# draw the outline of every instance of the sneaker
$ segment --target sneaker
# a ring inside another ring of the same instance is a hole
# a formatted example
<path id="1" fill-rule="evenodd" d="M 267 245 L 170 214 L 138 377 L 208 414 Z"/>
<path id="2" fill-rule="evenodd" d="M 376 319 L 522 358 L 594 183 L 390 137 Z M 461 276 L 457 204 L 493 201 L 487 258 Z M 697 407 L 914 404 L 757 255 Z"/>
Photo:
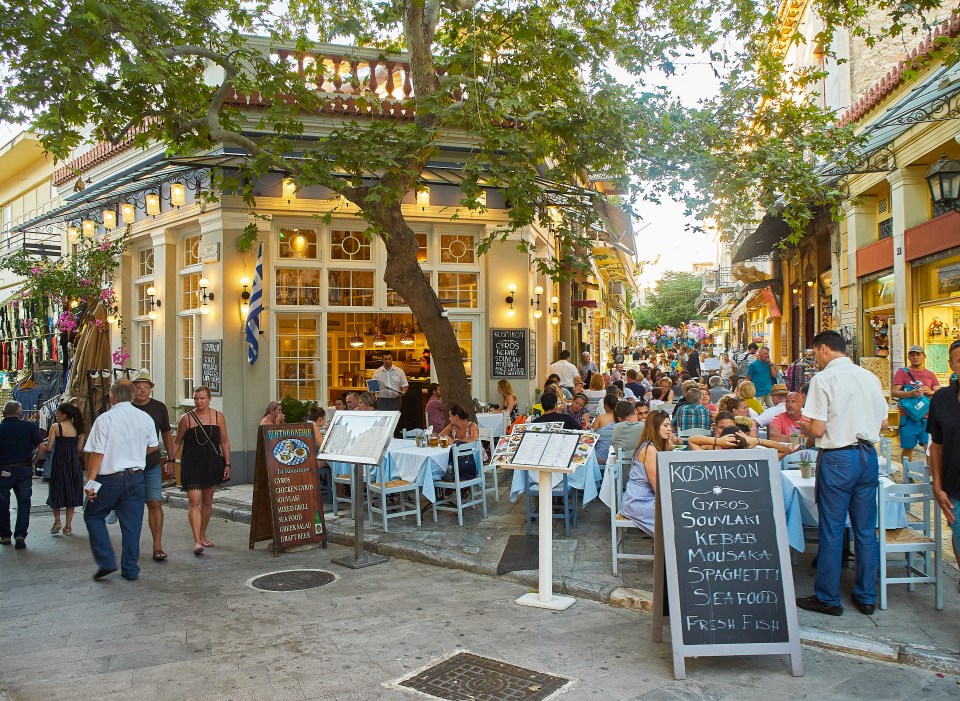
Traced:
<path id="1" fill-rule="evenodd" d="M 0 537 L 0 544 L 4 545 L 8 545 L 11 544 L 11 537 L 7 536 L 8 537 Z"/>
<path id="2" fill-rule="evenodd" d="M 796 605 L 802 609 L 818 613 L 835 616 L 841 616 L 843 613 L 843 607 L 839 605 L 834 606 L 826 603 L 818 599 L 814 594 L 810 596 L 796 599 Z"/>
<path id="3" fill-rule="evenodd" d="M 862 602 L 855 597 L 851 597 L 853 603 L 860 612 L 865 615 L 873 615 L 875 612 L 875 604 Z"/>
<path id="4" fill-rule="evenodd" d="M 25 549 L 26 547 L 25 538 L 21 537 L 17 537 L 15 540 L 15 549 Z"/>

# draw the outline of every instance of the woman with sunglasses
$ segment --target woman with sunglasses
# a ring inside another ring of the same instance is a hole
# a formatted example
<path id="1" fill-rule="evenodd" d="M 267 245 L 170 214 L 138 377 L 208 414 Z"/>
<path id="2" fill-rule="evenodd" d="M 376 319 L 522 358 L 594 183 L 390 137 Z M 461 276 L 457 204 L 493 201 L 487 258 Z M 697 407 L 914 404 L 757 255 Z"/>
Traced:
<path id="1" fill-rule="evenodd" d="M 657 474 L 657 455 L 659 451 L 673 451 L 672 428 L 669 415 L 664 410 L 651 411 L 645 423 L 640 443 L 632 461 L 629 477 L 624 493 L 619 512 L 623 516 L 629 518 L 648 534 L 654 534 Z"/>

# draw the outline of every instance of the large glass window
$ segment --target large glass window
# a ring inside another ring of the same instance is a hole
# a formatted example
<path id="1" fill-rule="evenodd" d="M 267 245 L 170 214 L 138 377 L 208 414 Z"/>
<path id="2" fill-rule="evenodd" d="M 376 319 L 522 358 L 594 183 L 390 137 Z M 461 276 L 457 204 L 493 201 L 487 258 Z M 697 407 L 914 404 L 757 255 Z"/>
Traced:
<path id="1" fill-rule="evenodd" d="M 318 320 L 316 316 L 308 315 L 280 314 L 277 318 L 277 397 L 281 399 L 288 396 L 304 401 L 321 401 L 319 370 L 321 361 L 319 354 Z"/>
<path id="2" fill-rule="evenodd" d="M 154 252 L 153 248 L 147 248 L 138 251 L 138 277 L 140 278 L 152 276 L 154 273 Z"/>
<path id="3" fill-rule="evenodd" d="M 182 391 L 181 398 L 192 398 L 193 389 L 196 385 L 195 381 L 196 355 L 196 317 L 192 315 L 180 317 L 181 342 L 180 346 L 181 356 L 180 368 L 181 372 L 181 383 Z"/>
<path id="4" fill-rule="evenodd" d="M 148 323 L 139 323 L 137 326 L 137 336 L 139 367 L 148 371 L 152 370 L 152 326 Z"/>
<path id="5" fill-rule="evenodd" d="M 460 308 L 477 308 L 479 304 L 478 286 L 479 280 L 479 273 L 471 273 L 439 272 L 438 279 L 437 294 L 442 304 L 447 307 Z"/>
<path id="6" fill-rule="evenodd" d="M 148 315 L 151 309 L 151 299 L 146 291 L 151 286 L 150 282 L 145 284 L 139 284 L 135 286 L 136 294 L 136 310 L 135 315 L 138 316 L 143 317 Z"/>
<path id="7" fill-rule="evenodd" d="M 333 306 L 374 306 L 374 271 L 338 270 L 331 270 L 329 274 L 328 303 Z"/>
<path id="8" fill-rule="evenodd" d="M 181 311 L 185 311 L 199 309 L 200 305 L 199 292 L 200 287 L 199 282 L 201 278 L 201 273 L 196 273 L 192 274 L 186 274 L 181 276 L 182 291 L 181 302 Z"/>
<path id="9" fill-rule="evenodd" d="M 284 259 L 290 259 L 313 260 L 317 259 L 319 251 L 318 239 L 318 233 L 316 229 L 296 228 L 280 228 L 279 233 L 279 258 Z"/>
<path id="10" fill-rule="evenodd" d="M 278 305 L 320 305 L 320 290 L 321 270 L 314 268 L 276 268 L 276 300 Z"/>
<path id="11" fill-rule="evenodd" d="M 362 231 L 340 230 L 333 229 L 331 233 L 331 259 L 346 261 L 371 261 L 371 247 L 369 239 Z"/>
<path id="12" fill-rule="evenodd" d="M 440 238 L 440 263 L 474 264 L 476 260 L 477 233 L 441 233 Z"/>
<path id="13" fill-rule="evenodd" d="M 202 236 L 199 235 L 187 237 L 184 240 L 182 266 L 185 268 L 201 264 L 200 248 Z"/>

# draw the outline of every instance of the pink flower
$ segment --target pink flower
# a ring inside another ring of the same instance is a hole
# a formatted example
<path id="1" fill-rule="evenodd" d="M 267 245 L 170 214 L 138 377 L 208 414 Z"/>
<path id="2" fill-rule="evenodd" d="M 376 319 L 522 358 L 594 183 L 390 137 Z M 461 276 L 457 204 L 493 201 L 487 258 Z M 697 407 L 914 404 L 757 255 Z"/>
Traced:
<path id="1" fill-rule="evenodd" d="M 31 268 L 31 273 L 35 275 L 39 274 L 42 272 L 42 268 L 36 266 Z"/>
<path id="2" fill-rule="evenodd" d="M 99 248 L 99 250 L 103 252 L 107 251 L 111 246 L 112 245 L 109 239 L 105 239 L 100 243 Z"/>
<path id="3" fill-rule="evenodd" d="M 113 351 L 112 356 L 113 363 L 118 366 L 123 367 L 126 362 L 130 357 L 130 353 L 125 347 L 121 346 Z"/>
<path id="4" fill-rule="evenodd" d="M 81 278 L 80 283 L 81 286 L 87 286 L 91 284 L 91 280 L 89 278 L 83 277 L 85 278 Z"/>
<path id="5" fill-rule="evenodd" d="M 77 319 L 75 314 L 70 311 L 62 311 L 56 324 L 57 328 L 62 332 L 69 333 L 77 329 Z"/>
<path id="6" fill-rule="evenodd" d="M 108 326 L 107 323 L 100 319 L 94 319 L 94 322 L 97 329 L 101 331 L 105 330 Z"/>
<path id="7" fill-rule="evenodd" d="M 101 291 L 100 295 L 100 299 L 110 305 L 114 304 L 116 299 L 116 295 L 115 291 L 111 288 L 106 288 Z"/>

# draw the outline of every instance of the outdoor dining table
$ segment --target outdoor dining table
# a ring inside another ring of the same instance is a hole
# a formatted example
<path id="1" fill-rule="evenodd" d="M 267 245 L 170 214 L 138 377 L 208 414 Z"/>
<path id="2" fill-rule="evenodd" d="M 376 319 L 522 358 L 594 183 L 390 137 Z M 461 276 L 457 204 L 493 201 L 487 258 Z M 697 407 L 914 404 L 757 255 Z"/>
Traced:
<path id="1" fill-rule="evenodd" d="M 595 452 L 591 451 L 587 460 L 568 476 L 570 486 L 583 491 L 581 506 L 585 506 L 598 496 L 597 484 L 602 478 L 601 470 L 595 456 Z M 515 469 L 511 483 L 510 502 L 516 502 L 524 492 L 523 472 L 527 472 L 530 476 L 530 481 L 533 485 L 538 483 L 538 473 L 532 470 L 530 471 Z M 554 488 L 562 481 L 562 474 L 554 473 L 552 477 Z"/>
<path id="2" fill-rule="evenodd" d="M 802 454 L 806 453 L 815 462 L 819 451 L 812 448 L 803 448 L 803 449 L 795 451 L 784 456 L 781 461 L 781 470 L 798 470 Z M 878 455 L 879 474 L 886 475 L 891 473 L 893 466 L 888 466 L 886 458 L 882 455 Z"/>
<path id="3" fill-rule="evenodd" d="M 784 499 L 789 547 L 798 552 L 803 552 L 805 548 L 803 526 L 818 526 L 818 511 L 815 499 L 815 477 L 803 478 L 799 470 L 783 470 L 781 474 L 781 483 Z M 886 521 L 889 529 L 899 529 L 907 526 L 906 512 L 903 503 L 887 503 Z M 880 476 L 879 487 L 883 488 L 893 483 L 887 476 Z"/>
<path id="4" fill-rule="evenodd" d="M 480 428 L 485 428 L 490 429 L 494 438 L 498 438 L 506 434 L 506 423 L 505 421 L 506 413 L 493 412 L 476 414 L 477 423 Z"/>

